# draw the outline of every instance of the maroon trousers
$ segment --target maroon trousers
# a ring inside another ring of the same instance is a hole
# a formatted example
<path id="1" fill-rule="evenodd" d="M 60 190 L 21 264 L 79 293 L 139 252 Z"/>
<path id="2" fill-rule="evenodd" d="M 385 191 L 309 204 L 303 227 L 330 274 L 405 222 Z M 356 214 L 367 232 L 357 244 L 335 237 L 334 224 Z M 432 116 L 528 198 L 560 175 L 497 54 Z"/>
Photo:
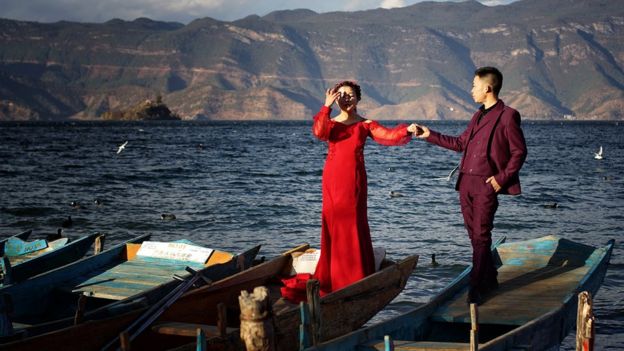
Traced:
<path id="1" fill-rule="evenodd" d="M 498 206 L 497 194 L 494 190 L 491 184 L 484 182 L 489 177 L 468 175 L 464 173 L 460 174 L 459 189 L 461 209 L 464 219 L 464 223 L 472 245 L 473 250 L 472 261 L 473 265 L 470 277 L 470 286 L 479 289 L 483 289 L 487 288 L 489 284 L 496 280 L 497 274 L 491 251 L 493 222 Z"/>

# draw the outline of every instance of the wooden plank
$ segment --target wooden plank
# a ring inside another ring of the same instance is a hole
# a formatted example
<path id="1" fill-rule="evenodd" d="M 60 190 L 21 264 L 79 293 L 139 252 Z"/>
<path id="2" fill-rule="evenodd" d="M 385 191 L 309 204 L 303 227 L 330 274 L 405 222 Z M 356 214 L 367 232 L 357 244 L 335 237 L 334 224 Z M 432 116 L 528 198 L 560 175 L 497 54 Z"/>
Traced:
<path id="1" fill-rule="evenodd" d="M 160 334 L 181 336 L 196 337 L 196 330 L 199 329 L 203 330 L 207 337 L 215 337 L 219 336 L 219 327 L 211 325 L 190 323 L 172 322 L 165 323 L 161 323 L 154 325 L 151 329 L 155 332 Z M 236 332 L 239 328 L 226 328 L 226 334 Z"/>
<path id="2" fill-rule="evenodd" d="M 146 289 L 141 289 L 129 287 L 125 288 L 121 287 L 99 286 L 91 286 L 87 289 L 76 289 L 71 292 L 78 293 L 82 293 L 92 297 L 108 299 L 116 300 L 120 300 L 146 291 Z"/>
<path id="3" fill-rule="evenodd" d="M 129 267 L 116 266 L 116 267 L 98 271 L 82 277 L 82 281 L 89 279 L 100 277 L 108 279 L 118 277 L 126 277 L 131 278 L 139 276 L 144 276 L 146 281 L 155 280 L 169 280 L 173 279 L 174 274 L 185 276 L 190 274 L 182 268 L 177 270 L 166 270 L 168 271 L 153 268 L 143 269 L 136 269 Z M 73 282 L 79 282 L 79 279 L 74 279 Z"/>
<path id="4" fill-rule="evenodd" d="M 467 351 L 470 345 L 466 343 L 443 342 L 425 341 L 393 340 L 395 351 Z M 362 346 L 366 348 L 381 351 L 385 350 L 385 342 L 382 340 L 377 340 Z"/>
<path id="5" fill-rule="evenodd" d="M 109 273 L 114 275 L 119 274 L 119 275 L 128 274 L 133 275 L 140 274 L 157 276 L 162 277 L 173 278 L 174 273 L 175 274 L 186 276 L 190 274 L 183 268 L 180 268 L 176 270 L 167 270 L 159 269 L 155 267 L 148 269 L 134 267 L 124 266 L 118 266 L 108 270 Z"/>
<path id="6" fill-rule="evenodd" d="M 84 286 L 92 284 L 100 284 L 107 281 L 112 281 L 132 284 L 155 285 L 161 284 L 173 280 L 169 277 L 157 276 L 151 275 L 129 274 L 117 274 L 105 273 L 91 278 L 78 284 L 74 285 L 75 287 Z"/>
<path id="7" fill-rule="evenodd" d="M 105 288 L 112 288 L 110 289 L 123 288 L 137 290 L 146 290 L 164 283 L 171 281 L 171 280 L 159 282 L 152 282 L 138 281 L 132 282 L 120 280 L 117 279 L 113 280 L 107 279 L 109 280 L 95 280 L 88 283 L 82 284 L 74 287 L 73 292 L 84 291 L 89 291 L 98 288 L 100 289 Z"/>

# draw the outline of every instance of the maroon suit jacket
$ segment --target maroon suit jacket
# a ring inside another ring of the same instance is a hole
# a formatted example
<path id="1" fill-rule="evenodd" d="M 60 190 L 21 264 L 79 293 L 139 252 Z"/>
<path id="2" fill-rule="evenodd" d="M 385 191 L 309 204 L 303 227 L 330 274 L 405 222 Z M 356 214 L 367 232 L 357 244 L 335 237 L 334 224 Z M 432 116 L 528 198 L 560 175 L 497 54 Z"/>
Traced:
<path id="1" fill-rule="evenodd" d="M 505 105 L 500 99 L 495 106 L 484 116 L 478 125 L 477 120 L 480 110 L 474 114 L 465 131 L 458 137 L 444 135 L 434 131 L 425 139 L 429 142 L 451 150 L 464 153 L 460 170 L 467 172 L 463 167 L 466 162 L 466 150 L 479 156 L 488 164 L 483 167 L 489 166 L 489 170 L 501 187 L 500 193 L 515 195 L 522 193 L 518 174 L 526 158 L 527 150 L 523 133 L 520 126 L 521 120 L 519 112 L 512 108 Z M 478 133 L 479 138 L 473 138 L 475 131 L 485 128 L 484 133 Z M 459 188 L 459 178 L 455 189 Z"/>

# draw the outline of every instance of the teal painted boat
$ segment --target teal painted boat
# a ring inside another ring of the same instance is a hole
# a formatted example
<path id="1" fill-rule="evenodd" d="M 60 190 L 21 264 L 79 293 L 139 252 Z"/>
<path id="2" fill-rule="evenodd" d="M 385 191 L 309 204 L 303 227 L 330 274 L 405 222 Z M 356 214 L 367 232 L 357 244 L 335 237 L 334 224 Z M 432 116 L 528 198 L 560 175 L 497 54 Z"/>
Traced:
<path id="1" fill-rule="evenodd" d="M 56 240 L 50 241 L 43 239 L 39 239 L 31 241 L 25 241 L 31 231 L 28 231 L 6 239 L 0 244 L 3 254 L 1 265 L 2 269 L 2 278 L 0 281 L 0 287 L 21 282 L 31 277 L 70 263 L 82 258 L 90 249 L 99 234 L 92 234 L 70 242 L 68 238 L 60 238 Z M 19 237 L 21 234 L 24 238 Z"/>
<path id="2" fill-rule="evenodd" d="M 260 248 L 256 246 L 238 255 L 216 250 L 209 257 L 205 263 L 188 261 L 186 253 L 176 253 L 167 258 L 159 258 L 142 256 L 140 250 L 151 236 L 143 235 L 119 244 L 94 256 L 88 257 L 67 265 L 31 278 L 18 284 L 1 288 L 0 293 L 10 296 L 11 309 L 10 320 L 13 328 L 11 336 L 6 331 L 2 343 L 51 331 L 73 325 L 81 295 L 86 297 L 82 320 L 106 318 L 148 306 L 161 299 L 185 279 L 191 276 L 186 267 L 201 272 L 207 279 L 218 280 L 250 267 Z M 191 249 L 196 250 L 198 246 L 186 241 L 179 241 L 174 244 L 191 244 Z"/>
<path id="3" fill-rule="evenodd" d="M 290 250 L 275 258 L 214 283 L 188 292 L 178 299 L 155 321 L 153 325 L 133 341 L 131 346 L 132 350 L 163 350 L 188 344 L 194 339 L 179 333 L 179 328 L 169 328 L 173 325 L 192 330 L 193 336 L 197 328 L 216 329 L 219 303 L 223 303 L 227 311 L 227 326 L 237 328 L 240 324 L 239 296 L 242 290 L 252 291 L 256 286 L 267 286 L 270 292 L 276 339 L 279 343 L 278 350 L 293 350 L 298 348 L 299 323 L 299 306 L 280 298 L 281 277 L 290 274 L 292 267 L 292 253 L 303 252 L 310 247 L 306 244 Z M 398 262 L 387 260 L 381 263 L 381 270 L 345 288 L 324 296 L 320 300 L 323 325 L 322 337 L 329 338 L 349 332 L 361 326 L 402 291 L 417 262 L 417 256 L 411 256 Z M 137 310 L 106 319 L 89 321 L 73 326 L 0 346 L 1 350 L 23 350 L 78 351 L 101 350 L 142 314 L 142 310 Z M 227 328 L 228 335 L 224 338 L 211 338 L 209 349 L 228 350 L 240 349 L 239 332 Z M 176 329 L 175 335 L 161 332 L 168 329 Z M 111 349 L 115 349 L 120 346 L 115 343 Z"/>
<path id="4" fill-rule="evenodd" d="M 8 239 L 13 237 L 22 239 L 23 240 L 27 240 L 30 235 L 31 235 L 32 231 L 33 230 L 28 230 L 18 234 L 2 239 L 0 239 L 0 246 L 2 249 L 1 253 L 2 252 L 4 252 L 4 244 Z"/>
<path id="5" fill-rule="evenodd" d="M 557 347 L 576 324 L 577 296 L 581 291 L 596 293 L 604 278 L 614 244 L 613 239 L 603 247 L 596 248 L 554 236 L 547 236 L 541 238 L 500 245 L 494 251 L 499 267 L 499 288 L 487 296 L 485 302 L 478 308 L 479 322 L 478 349 L 483 351 L 502 350 L 544 350 Z M 411 311 L 381 323 L 313 347 L 308 350 L 385 350 L 384 336 L 388 335 L 393 341 L 394 350 L 468 350 L 470 345 L 470 314 L 466 299 L 469 268 L 463 274 L 429 302 Z"/>

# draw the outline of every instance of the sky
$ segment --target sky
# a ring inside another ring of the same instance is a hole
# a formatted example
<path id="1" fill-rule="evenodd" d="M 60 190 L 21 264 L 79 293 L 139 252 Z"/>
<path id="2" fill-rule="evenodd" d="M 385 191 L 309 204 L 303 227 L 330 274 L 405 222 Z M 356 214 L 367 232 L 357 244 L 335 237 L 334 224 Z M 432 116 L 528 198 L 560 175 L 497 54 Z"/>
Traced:
<path id="1" fill-rule="evenodd" d="M 319 0 L 167 0 L 2 0 L 0 7 L 0 18 L 42 22 L 54 22 L 62 20 L 82 22 L 91 22 L 100 23 L 115 18 L 131 20 L 141 17 L 145 17 L 155 20 L 180 22 L 185 24 L 195 19 L 207 17 L 225 21 L 232 21 L 254 14 L 262 16 L 277 10 L 298 9 L 303 8 L 310 9 L 319 13 L 337 11 L 354 11 L 381 8 L 392 8 L 408 6 L 423 0 Z M 511 3 L 517 0 L 479 0 L 483 5 L 493 6 Z"/>

